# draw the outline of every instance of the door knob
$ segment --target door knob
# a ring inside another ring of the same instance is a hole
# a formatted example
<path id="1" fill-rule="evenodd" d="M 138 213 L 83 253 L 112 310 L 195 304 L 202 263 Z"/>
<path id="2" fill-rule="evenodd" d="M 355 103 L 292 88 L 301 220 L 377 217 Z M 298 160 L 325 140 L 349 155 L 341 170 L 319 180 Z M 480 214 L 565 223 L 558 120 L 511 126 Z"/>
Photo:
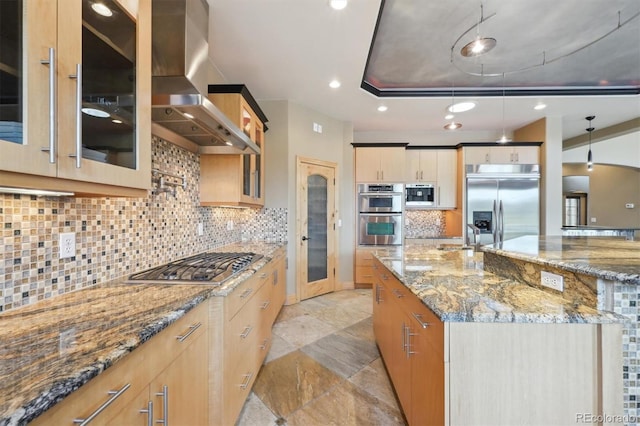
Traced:
<path id="1" fill-rule="evenodd" d="M 306 241 L 311 239 L 305 236 L 302 236 L 302 241 Z"/>

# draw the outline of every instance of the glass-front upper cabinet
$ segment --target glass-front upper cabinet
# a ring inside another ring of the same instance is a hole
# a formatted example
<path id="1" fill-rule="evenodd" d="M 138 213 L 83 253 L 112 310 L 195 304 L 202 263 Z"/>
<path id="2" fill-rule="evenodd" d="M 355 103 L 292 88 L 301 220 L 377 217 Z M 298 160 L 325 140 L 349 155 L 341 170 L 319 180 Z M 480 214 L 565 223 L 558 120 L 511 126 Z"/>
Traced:
<path id="1" fill-rule="evenodd" d="M 151 144 L 150 117 L 151 69 L 151 0 L 1 0 L 0 9 L 0 184 L 15 183 L 16 179 L 5 172 L 54 177 L 77 181 L 76 192 L 102 193 L 100 189 L 86 186 L 94 183 L 121 187 L 147 189 L 150 185 Z M 27 187 L 59 186 L 61 181 L 39 180 L 32 176 L 21 176 Z M 73 181 L 61 185 L 67 189 L 74 189 Z"/>

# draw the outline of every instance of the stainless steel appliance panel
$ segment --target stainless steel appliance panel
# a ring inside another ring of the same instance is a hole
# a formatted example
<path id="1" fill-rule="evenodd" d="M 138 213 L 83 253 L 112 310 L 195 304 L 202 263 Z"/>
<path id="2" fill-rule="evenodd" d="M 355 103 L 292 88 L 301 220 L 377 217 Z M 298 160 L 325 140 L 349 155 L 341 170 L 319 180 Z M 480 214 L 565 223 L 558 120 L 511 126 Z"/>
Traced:
<path id="1" fill-rule="evenodd" d="M 405 206 L 408 208 L 425 208 L 434 206 L 435 200 L 435 184 L 407 184 L 405 188 Z"/>
<path id="2" fill-rule="evenodd" d="M 391 214 L 383 213 L 360 213 L 358 221 L 358 245 L 402 245 L 403 216 L 400 212 Z"/>
<path id="3" fill-rule="evenodd" d="M 492 212 L 491 233 L 480 233 L 480 244 L 490 244 L 527 235 L 539 235 L 539 181 L 538 177 L 508 178 L 485 178 L 476 177 L 467 179 L 467 223 L 473 224 L 474 212 Z"/>
<path id="4" fill-rule="evenodd" d="M 403 208 L 403 184 L 358 184 L 358 212 L 363 213 L 391 212 L 396 213 L 402 212 Z"/>

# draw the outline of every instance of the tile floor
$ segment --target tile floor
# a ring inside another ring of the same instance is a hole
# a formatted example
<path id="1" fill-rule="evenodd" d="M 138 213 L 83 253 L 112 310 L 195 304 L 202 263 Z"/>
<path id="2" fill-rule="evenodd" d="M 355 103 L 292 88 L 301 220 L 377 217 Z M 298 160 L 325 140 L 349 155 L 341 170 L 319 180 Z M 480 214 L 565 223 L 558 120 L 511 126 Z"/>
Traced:
<path id="1" fill-rule="evenodd" d="M 302 425 L 404 425 L 405 421 L 400 410 L 374 340 L 372 325 L 372 299 L 371 290 L 346 290 L 309 299 L 294 305 L 284 306 L 274 325 L 272 347 L 258 376 L 238 420 L 237 426 Z"/>

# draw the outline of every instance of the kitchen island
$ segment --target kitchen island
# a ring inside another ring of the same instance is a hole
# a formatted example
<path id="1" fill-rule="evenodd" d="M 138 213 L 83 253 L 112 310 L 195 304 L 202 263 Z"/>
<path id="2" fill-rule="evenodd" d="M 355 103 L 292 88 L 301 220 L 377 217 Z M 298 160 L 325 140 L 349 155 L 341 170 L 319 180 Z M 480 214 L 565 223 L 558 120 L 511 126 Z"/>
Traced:
<path id="1" fill-rule="evenodd" d="M 484 270 L 484 254 L 441 245 L 440 250 L 418 245 L 407 244 L 402 248 L 374 250 L 376 277 L 374 288 L 374 330 L 377 342 L 409 424 L 574 424 L 589 415 L 623 416 L 621 330 L 624 317 L 535 288 L 527 283 Z"/>
<path id="2" fill-rule="evenodd" d="M 211 306 L 201 310 L 204 318 L 216 320 L 201 327 L 214 326 L 205 337 L 205 350 L 222 351 L 224 332 L 217 330 L 228 313 L 223 302 L 237 293 L 250 304 L 253 294 L 247 293 L 246 284 L 255 278 L 270 279 L 264 272 L 277 255 L 282 257 L 279 261 L 284 265 L 282 244 L 237 243 L 213 251 L 255 252 L 264 256 L 248 268 L 217 286 L 198 284 L 129 284 L 120 279 L 62 295 L 34 304 L 0 314 L 0 339 L 3 343 L 0 349 L 0 425 L 20 425 L 30 421 L 70 398 L 77 395 L 88 385 L 126 363 L 142 350 L 166 329 L 178 324 L 182 318 L 209 302 Z M 274 300 L 269 311 L 269 321 L 277 315 L 276 307 L 283 304 Z M 278 287 L 284 297 L 284 274 L 280 271 L 281 281 L 265 288 Z M 209 401 L 222 397 L 214 392 L 209 392 Z M 224 378 L 214 377 L 209 383 L 221 382 Z M 222 367 L 221 360 L 216 357 L 213 362 Z M 186 329 L 189 334 L 200 326 Z M 148 358 L 142 357 L 139 361 L 149 362 Z M 140 372 L 142 367 L 134 367 L 134 371 Z M 185 330 L 175 330 L 176 336 Z M 216 415 L 224 411 L 218 407 Z"/>

